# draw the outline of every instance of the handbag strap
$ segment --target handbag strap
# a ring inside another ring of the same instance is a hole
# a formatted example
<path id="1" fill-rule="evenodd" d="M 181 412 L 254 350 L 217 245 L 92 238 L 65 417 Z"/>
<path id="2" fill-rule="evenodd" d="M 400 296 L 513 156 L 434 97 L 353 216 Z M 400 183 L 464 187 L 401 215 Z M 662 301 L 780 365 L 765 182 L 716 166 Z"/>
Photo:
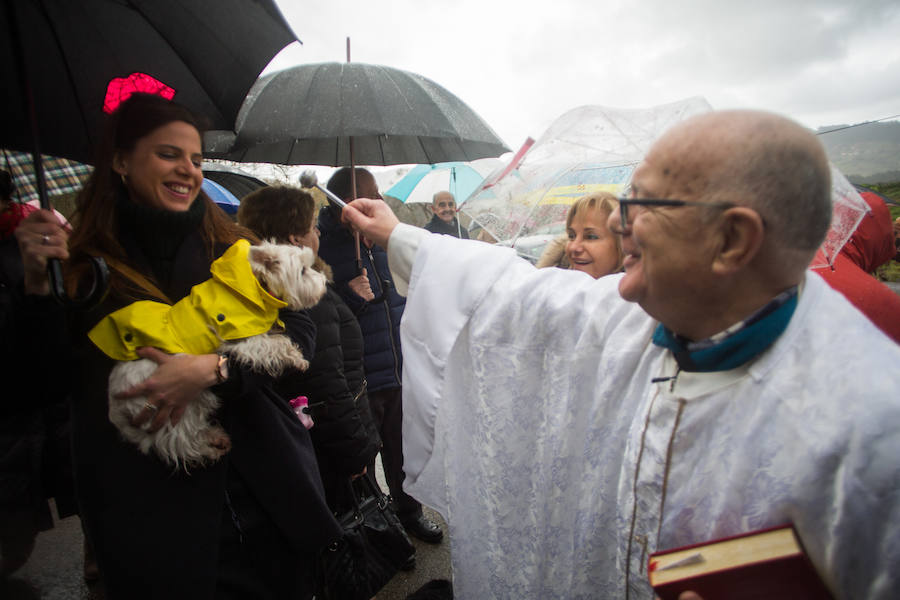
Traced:
<path id="1" fill-rule="evenodd" d="M 110 267 L 119 272 L 146 292 L 167 304 L 174 304 L 164 292 L 163 292 L 146 277 L 136 270 L 121 261 L 101 252 L 97 254 L 105 260 Z"/>
<path id="2" fill-rule="evenodd" d="M 350 497 L 352 502 L 352 508 L 356 514 L 361 514 L 361 508 L 353 483 L 353 479 L 349 478 L 345 478 L 345 484 Z"/>
<path id="3" fill-rule="evenodd" d="M 371 478 L 365 475 L 361 478 L 364 479 L 364 485 L 368 488 L 370 492 L 378 501 L 379 509 L 384 510 L 390 503 L 390 497 L 382 491 L 380 487 L 373 481 L 374 475 Z"/>
<path id="4" fill-rule="evenodd" d="M 356 479 L 347 478 L 347 482 L 355 510 L 359 513 L 362 510 L 358 499 L 356 487 L 353 482 L 362 480 L 362 485 L 369 494 L 376 499 L 379 510 L 383 511 L 390 503 L 390 499 L 370 477 L 368 473 Z"/>

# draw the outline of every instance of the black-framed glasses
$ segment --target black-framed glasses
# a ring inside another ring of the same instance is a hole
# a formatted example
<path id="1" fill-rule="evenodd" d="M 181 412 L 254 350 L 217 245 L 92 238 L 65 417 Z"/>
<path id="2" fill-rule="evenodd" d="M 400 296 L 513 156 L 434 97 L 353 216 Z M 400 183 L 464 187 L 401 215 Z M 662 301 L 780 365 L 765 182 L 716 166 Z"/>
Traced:
<path id="1" fill-rule="evenodd" d="M 628 224 L 628 205 L 643 206 L 669 207 L 692 206 L 705 206 L 726 209 L 738 206 L 729 202 L 712 202 L 690 201 L 674 199 L 640 198 L 618 198 L 620 217 L 620 227 L 625 228 Z"/>

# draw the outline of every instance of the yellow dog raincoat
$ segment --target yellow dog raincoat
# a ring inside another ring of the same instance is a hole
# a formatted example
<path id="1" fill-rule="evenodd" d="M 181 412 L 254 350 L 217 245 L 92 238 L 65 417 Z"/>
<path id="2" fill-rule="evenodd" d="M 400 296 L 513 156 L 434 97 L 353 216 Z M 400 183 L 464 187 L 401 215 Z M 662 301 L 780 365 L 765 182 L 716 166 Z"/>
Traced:
<path id="1" fill-rule="evenodd" d="M 172 305 L 154 301 L 137 301 L 104 317 L 88 334 L 91 341 L 110 357 L 117 360 L 137 360 L 136 348 L 147 346 L 154 347 L 169 353 L 211 354 L 225 341 L 244 338 L 263 333 L 271 329 L 273 324 L 284 325 L 278 318 L 278 310 L 286 306 L 285 302 L 270 295 L 253 275 L 248 258 L 250 243 L 246 240 L 239 240 L 210 266 L 212 278 L 193 287 L 189 295 Z"/>

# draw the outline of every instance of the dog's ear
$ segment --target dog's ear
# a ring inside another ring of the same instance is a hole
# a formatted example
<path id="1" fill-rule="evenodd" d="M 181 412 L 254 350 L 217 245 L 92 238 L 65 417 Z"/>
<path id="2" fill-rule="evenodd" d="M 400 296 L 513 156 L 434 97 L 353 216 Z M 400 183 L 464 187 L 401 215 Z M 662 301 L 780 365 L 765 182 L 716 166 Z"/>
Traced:
<path id="1" fill-rule="evenodd" d="M 255 264 L 265 271 L 272 272 L 276 269 L 279 263 L 279 260 L 276 253 L 267 248 L 256 246 L 254 246 L 249 249 L 251 263 Z"/>

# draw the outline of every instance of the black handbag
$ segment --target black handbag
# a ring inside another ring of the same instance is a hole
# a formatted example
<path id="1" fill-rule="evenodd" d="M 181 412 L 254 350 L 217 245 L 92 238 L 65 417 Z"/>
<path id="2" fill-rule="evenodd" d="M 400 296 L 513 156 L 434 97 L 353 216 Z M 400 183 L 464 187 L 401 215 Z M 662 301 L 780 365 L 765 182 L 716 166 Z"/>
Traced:
<path id="1" fill-rule="evenodd" d="M 341 539 L 333 543 L 321 551 L 317 560 L 317 599 L 332 600 L 369 600 L 415 555 L 415 549 L 394 511 L 391 498 L 369 479 L 369 475 L 365 475 L 352 482 L 348 480 L 347 484 L 350 488 L 353 507 L 337 517 L 344 531 Z"/>

